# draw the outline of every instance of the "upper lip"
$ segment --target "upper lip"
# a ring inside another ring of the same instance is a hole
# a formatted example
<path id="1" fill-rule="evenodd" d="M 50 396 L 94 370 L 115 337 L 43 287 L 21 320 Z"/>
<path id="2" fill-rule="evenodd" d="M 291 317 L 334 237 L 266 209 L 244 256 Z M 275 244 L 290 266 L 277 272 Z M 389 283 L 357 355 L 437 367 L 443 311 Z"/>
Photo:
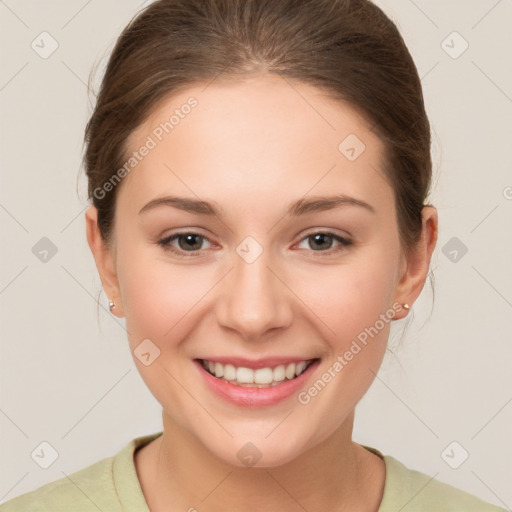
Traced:
<path id="1" fill-rule="evenodd" d="M 236 367 L 243 367 L 255 369 L 270 367 L 275 367 L 281 365 L 286 365 L 292 363 L 297 363 L 302 361 L 306 362 L 318 358 L 312 357 L 309 358 L 305 357 L 271 357 L 256 359 L 251 359 L 240 357 L 230 357 L 212 356 L 210 357 L 204 357 L 199 359 L 215 362 L 218 362 L 224 365 L 230 364 Z"/>

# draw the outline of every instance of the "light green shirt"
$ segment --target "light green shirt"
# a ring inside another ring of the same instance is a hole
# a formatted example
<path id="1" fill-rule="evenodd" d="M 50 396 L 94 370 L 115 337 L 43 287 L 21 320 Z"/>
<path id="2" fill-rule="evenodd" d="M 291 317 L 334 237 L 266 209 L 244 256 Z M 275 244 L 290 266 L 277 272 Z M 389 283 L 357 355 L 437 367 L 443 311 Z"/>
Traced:
<path id="1" fill-rule="evenodd" d="M 116 455 L 101 460 L 64 478 L 51 482 L 33 491 L 14 498 L 0 505 L 0 512 L 150 512 L 141 489 L 134 463 L 134 452 L 162 434 L 159 432 L 133 439 Z M 409 469 L 391 456 L 385 456 L 375 448 L 364 447 L 384 459 L 386 468 L 386 477 L 383 498 L 377 512 L 504 512 L 505 509 L 491 505 L 470 494 L 444 483 L 434 480 L 425 474 Z"/>

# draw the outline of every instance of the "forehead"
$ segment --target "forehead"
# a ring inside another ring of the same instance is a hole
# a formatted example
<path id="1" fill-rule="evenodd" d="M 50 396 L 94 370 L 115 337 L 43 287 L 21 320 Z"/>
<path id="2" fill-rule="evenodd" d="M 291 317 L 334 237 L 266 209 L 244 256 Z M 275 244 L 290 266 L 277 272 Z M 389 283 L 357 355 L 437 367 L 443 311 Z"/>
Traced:
<path id="1" fill-rule="evenodd" d="M 125 179 L 130 199 L 135 202 L 168 192 L 217 198 L 221 202 L 236 197 L 283 200 L 284 195 L 302 196 L 308 193 L 320 194 L 336 190 L 384 203 L 389 202 L 391 191 L 382 171 L 384 147 L 366 118 L 345 102 L 333 99 L 322 89 L 275 75 L 266 75 L 242 80 L 220 80 L 192 86 L 163 100 L 149 118 L 133 132 L 128 141 L 129 155 L 145 146 L 152 146 Z"/>

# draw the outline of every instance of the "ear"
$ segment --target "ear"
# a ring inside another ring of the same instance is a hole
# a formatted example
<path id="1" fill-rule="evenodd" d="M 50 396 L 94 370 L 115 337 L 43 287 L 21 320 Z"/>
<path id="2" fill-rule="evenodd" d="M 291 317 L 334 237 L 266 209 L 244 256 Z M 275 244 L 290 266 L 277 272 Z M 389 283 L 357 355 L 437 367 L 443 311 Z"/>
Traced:
<path id="1" fill-rule="evenodd" d="M 422 231 L 420 239 L 415 248 L 408 254 L 404 256 L 404 263 L 402 273 L 395 294 L 395 300 L 402 304 L 406 303 L 411 306 L 420 294 L 424 286 L 428 274 L 431 257 L 436 245 L 438 234 L 438 221 L 437 210 L 432 206 L 425 206 L 422 210 Z M 403 315 L 398 312 L 397 319 L 407 315 L 406 310 Z"/>
<path id="2" fill-rule="evenodd" d="M 115 307 L 111 311 L 116 317 L 123 317 L 123 310 L 120 291 L 115 266 L 115 252 L 113 247 L 109 247 L 102 236 L 98 224 L 98 210 L 92 205 L 87 208 L 85 215 L 87 240 L 94 257 L 97 269 L 99 273 L 103 288 L 108 298 L 115 303 Z"/>

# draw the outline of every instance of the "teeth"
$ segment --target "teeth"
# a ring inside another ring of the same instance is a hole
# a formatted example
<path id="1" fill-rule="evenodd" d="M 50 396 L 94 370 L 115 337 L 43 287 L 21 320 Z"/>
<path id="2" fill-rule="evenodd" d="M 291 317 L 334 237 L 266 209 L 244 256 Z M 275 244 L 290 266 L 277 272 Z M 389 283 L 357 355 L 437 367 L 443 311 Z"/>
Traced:
<path id="1" fill-rule="evenodd" d="M 238 367 L 236 371 L 236 378 L 239 383 L 254 383 L 254 370 L 248 368 L 242 367 Z"/>
<path id="2" fill-rule="evenodd" d="M 285 373 L 286 378 L 289 379 L 289 380 L 294 378 L 295 374 L 295 365 L 294 363 L 290 363 L 286 368 Z"/>
<path id="3" fill-rule="evenodd" d="M 224 369 L 222 364 L 218 363 L 215 363 L 214 370 L 214 374 L 219 377 L 223 377 L 224 373 Z"/>
<path id="4" fill-rule="evenodd" d="M 273 380 L 276 381 L 280 382 L 285 380 L 286 375 L 285 374 L 285 369 L 284 365 L 280 365 L 276 367 L 275 367 L 272 372 L 273 376 Z M 256 379 L 255 382 L 257 382 Z"/>
<path id="5" fill-rule="evenodd" d="M 271 384 L 274 379 L 273 378 L 273 372 L 271 368 L 262 368 L 254 371 L 254 377 L 253 382 L 257 384 Z M 239 378 L 237 379 L 240 383 L 241 382 Z"/>
<path id="6" fill-rule="evenodd" d="M 222 374 L 225 380 L 235 380 L 237 375 L 236 374 L 236 370 L 234 366 L 229 364 L 228 364 L 223 367 L 223 372 L 221 371 L 218 375 L 215 371 L 215 376 L 221 377 L 221 373 Z M 220 367 L 224 366 L 219 363 Z"/>
<path id="7" fill-rule="evenodd" d="M 236 367 L 230 364 L 224 365 L 218 362 L 202 360 L 203 367 L 212 375 L 223 380 L 230 381 L 234 384 L 249 387 L 267 387 L 276 385 L 285 380 L 290 380 L 303 373 L 312 361 L 301 361 L 297 363 L 290 363 L 287 365 L 279 365 L 273 368 L 269 367 L 254 369 L 243 367 Z"/>
<path id="8" fill-rule="evenodd" d="M 296 365 L 295 374 L 297 376 L 298 376 L 303 372 L 306 367 L 306 362 L 302 361 Z"/>

